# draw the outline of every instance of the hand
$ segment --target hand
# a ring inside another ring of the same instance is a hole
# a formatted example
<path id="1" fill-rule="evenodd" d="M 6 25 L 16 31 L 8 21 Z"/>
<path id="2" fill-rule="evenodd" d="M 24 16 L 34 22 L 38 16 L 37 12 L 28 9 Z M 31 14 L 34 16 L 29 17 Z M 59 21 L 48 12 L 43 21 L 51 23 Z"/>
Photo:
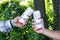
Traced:
<path id="1" fill-rule="evenodd" d="M 35 32 L 39 33 L 43 33 L 44 31 L 44 27 L 40 28 L 37 28 L 35 25 L 34 20 L 32 20 L 32 27 Z M 44 19 L 39 19 L 42 20 L 43 25 L 44 25 L 43 20 Z"/>
<path id="2" fill-rule="evenodd" d="M 19 16 L 15 18 L 14 17 L 13 22 L 14 26 L 19 27 L 23 27 L 26 23 L 27 25 L 27 21 L 23 26 L 19 21 L 20 17 Z"/>

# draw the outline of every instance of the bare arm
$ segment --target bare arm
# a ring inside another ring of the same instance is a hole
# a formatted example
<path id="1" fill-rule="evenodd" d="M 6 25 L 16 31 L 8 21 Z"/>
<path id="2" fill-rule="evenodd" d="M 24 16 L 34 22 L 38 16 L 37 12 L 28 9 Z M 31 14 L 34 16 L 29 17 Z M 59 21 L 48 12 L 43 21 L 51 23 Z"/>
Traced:
<path id="1" fill-rule="evenodd" d="M 43 27 L 41 28 L 43 29 L 39 28 L 37 30 L 37 27 L 35 27 L 35 23 L 33 21 L 32 23 L 32 27 L 35 32 L 40 33 L 51 38 L 55 39 L 60 40 L 60 31 L 53 31 L 46 29 Z M 42 19 L 42 21 L 43 21 L 43 20 Z"/>
<path id="2" fill-rule="evenodd" d="M 51 38 L 52 38 L 60 40 L 60 31 L 51 31 L 47 29 L 43 29 L 42 35 L 43 34 Z"/>

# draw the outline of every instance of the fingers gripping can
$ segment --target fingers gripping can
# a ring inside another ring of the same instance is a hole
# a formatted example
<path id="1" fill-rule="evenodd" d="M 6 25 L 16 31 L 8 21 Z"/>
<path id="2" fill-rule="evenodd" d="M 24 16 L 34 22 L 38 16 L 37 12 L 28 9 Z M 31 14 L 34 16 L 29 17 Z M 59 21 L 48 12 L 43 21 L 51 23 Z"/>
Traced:
<path id="1" fill-rule="evenodd" d="M 28 21 L 29 17 L 32 15 L 33 11 L 33 9 L 29 7 L 29 8 L 26 9 L 24 13 L 20 16 L 19 22 L 23 25 L 27 22 L 25 21 Z"/>
<path id="2" fill-rule="evenodd" d="M 42 18 L 41 19 L 41 14 L 39 10 L 37 10 L 33 12 L 33 16 L 35 25 L 36 28 L 43 28 L 44 26 Z"/>

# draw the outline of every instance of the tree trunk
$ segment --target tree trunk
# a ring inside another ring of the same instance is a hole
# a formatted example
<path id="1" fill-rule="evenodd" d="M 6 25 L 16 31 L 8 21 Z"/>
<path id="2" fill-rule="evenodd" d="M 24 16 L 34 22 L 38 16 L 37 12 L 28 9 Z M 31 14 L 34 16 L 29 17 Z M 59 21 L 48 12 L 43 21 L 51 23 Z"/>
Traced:
<path id="1" fill-rule="evenodd" d="M 60 0 L 59 1 L 59 28 L 60 26 Z"/>
<path id="2" fill-rule="evenodd" d="M 45 26 L 47 29 L 48 25 L 46 15 L 45 8 L 45 4 L 44 0 L 34 0 L 34 9 L 36 10 L 40 10 L 43 20 L 44 19 Z"/>
<path id="3" fill-rule="evenodd" d="M 56 15 L 54 18 L 55 18 L 54 25 L 54 30 L 59 30 L 60 28 L 58 25 L 59 23 L 59 0 L 52 0 L 53 2 L 53 8 Z"/>
<path id="4" fill-rule="evenodd" d="M 44 20 L 45 29 L 46 28 L 48 28 L 47 18 L 46 17 L 45 6 L 45 1 L 43 0 L 34 0 L 34 9 L 36 10 L 40 10 L 42 17 Z M 49 38 L 45 36 L 44 40 L 49 40 Z"/>

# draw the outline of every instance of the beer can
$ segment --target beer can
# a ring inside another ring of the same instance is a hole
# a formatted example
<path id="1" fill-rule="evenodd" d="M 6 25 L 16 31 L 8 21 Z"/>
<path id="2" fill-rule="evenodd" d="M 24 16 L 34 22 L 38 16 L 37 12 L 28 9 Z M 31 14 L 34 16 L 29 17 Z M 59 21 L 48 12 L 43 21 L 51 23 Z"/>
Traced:
<path id="1" fill-rule="evenodd" d="M 29 7 L 29 8 L 26 9 L 24 13 L 20 16 L 19 22 L 23 25 L 27 22 L 25 21 L 28 21 L 29 17 L 32 15 L 33 11 L 33 9 Z"/>
<path id="2" fill-rule="evenodd" d="M 42 17 L 41 19 L 41 14 L 39 10 L 37 10 L 33 12 L 33 16 L 35 25 L 36 28 L 43 28 L 44 27 Z"/>

